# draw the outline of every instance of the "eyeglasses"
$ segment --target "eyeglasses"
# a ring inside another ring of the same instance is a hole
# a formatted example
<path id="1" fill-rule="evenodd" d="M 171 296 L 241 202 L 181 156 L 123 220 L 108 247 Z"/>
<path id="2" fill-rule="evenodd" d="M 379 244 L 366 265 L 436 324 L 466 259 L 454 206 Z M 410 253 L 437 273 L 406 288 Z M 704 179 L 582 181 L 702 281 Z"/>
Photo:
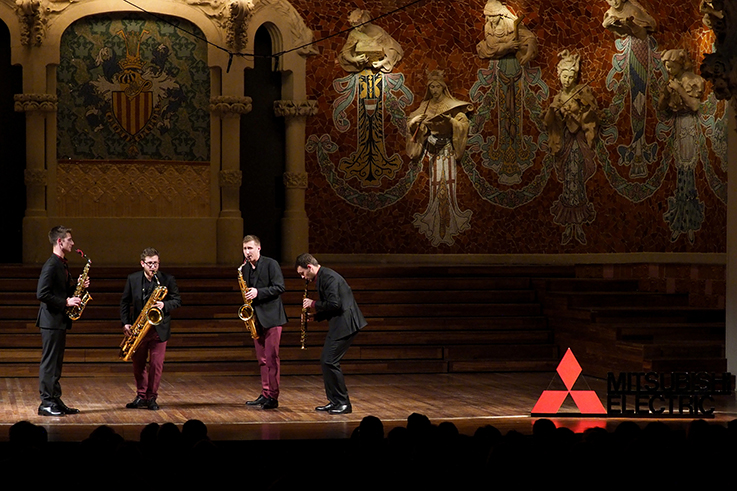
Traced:
<path id="1" fill-rule="evenodd" d="M 147 261 L 148 262 L 144 262 L 144 264 L 150 267 L 158 266 L 160 264 L 159 262 Z"/>

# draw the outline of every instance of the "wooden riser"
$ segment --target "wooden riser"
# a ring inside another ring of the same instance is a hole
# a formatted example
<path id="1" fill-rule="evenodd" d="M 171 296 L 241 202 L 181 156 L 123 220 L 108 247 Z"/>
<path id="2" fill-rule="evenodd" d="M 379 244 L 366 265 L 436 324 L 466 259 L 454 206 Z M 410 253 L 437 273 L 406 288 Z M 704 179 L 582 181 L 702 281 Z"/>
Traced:
<path id="1" fill-rule="evenodd" d="M 614 285 L 607 286 L 605 280 L 554 280 L 545 281 L 545 288 L 551 288 L 552 293 L 538 289 L 545 305 L 544 313 L 555 333 L 555 339 L 561 350 L 571 348 L 586 374 L 605 378 L 608 372 L 674 371 L 721 371 L 727 367 L 724 355 L 725 329 L 725 313 L 723 309 L 707 309 L 688 307 L 688 297 L 681 294 L 657 294 L 636 292 L 637 282 L 628 282 L 634 291 L 627 292 L 623 289 L 628 283 L 616 280 Z"/>

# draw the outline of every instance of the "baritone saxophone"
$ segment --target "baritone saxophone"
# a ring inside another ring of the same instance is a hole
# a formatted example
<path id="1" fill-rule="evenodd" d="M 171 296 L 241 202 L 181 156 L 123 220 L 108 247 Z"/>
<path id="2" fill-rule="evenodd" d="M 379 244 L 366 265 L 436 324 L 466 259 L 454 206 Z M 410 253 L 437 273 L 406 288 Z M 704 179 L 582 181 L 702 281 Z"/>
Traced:
<path id="1" fill-rule="evenodd" d="M 238 273 L 238 280 L 244 302 L 238 311 L 238 316 L 245 324 L 246 329 L 250 332 L 251 337 L 258 340 L 259 336 L 255 323 L 255 313 L 250 300 L 246 297 L 249 288 L 243 276 L 241 268 L 244 266 L 242 264 L 241 267 L 237 269 Z"/>
<path id="2" fill-rule="evenodd" d="M 159 324 L 163 321 L 164 315 L 163 311 L 155 306 L 156 302 L 162 301 L 168 291 L 167 287 L 160 284 L 157 275 L 154 275 L 157 285 L 154 289 L 135 322 L 131 327 L 130 331 L 130 335 L 125 336 L 120 346 L 120 352 L 119 357 L 124 361 L 130 361 L 151 327 Z"/>
<path id="3" fill-rule="evenodd" d="M 80 248 L 75 251 L 88 261 L 87 262 L 79 279 L 73 296 L 81 298 L 81 303 L 77 306 L 67 307 L 65 310 L 67 316 L 72 320 L 78 320 L 81 316 L 87 304 L 92 298 L 91 296 L 84 286 L 85 281 L 86 282 L 89 275 L 89 270 L 91 265 L 91 261 Z"/>

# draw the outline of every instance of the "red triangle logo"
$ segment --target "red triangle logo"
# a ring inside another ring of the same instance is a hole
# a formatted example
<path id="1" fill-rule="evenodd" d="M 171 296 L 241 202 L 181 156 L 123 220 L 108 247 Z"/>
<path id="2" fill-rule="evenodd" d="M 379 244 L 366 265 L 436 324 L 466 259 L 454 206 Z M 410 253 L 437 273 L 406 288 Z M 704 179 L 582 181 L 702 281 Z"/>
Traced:
<path id="1" fill-rule="evenodd" d="M 569 347 L 556 369 L 567 390 L 544 390 L 531 412 L 531 415 L 547 415 L 556 414 L 559 410 L 566 398 L 570 395 L 582 415 L 603 415 L 607 414 L 605 409 L 594 390 L 573 390 L 574 384 L 578 379 L 582 371 L 581 367 L 570 348 Z"/>

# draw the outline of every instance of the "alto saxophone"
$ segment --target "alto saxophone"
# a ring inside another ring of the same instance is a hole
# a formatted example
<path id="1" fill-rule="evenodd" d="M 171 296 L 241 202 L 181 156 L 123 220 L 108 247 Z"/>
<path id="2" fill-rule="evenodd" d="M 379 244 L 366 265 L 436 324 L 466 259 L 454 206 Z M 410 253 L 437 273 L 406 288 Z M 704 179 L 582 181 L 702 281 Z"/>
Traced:
<path id="1" fill-rule="evenodd" d="M 259 337 L 255 323 L 255 313 L 250 301 L 246 296 L 249 288 L 243 276 L 241 269 L 244 265 L 237 269 L 238 273 L 238 282 L 243 296 L 244 304 L 238 309 L 238 316 L 245 324 L 247 330 L 250 331 L 250 334 L 253 339 L 258 339 Z"/>
<path id="2" fill-rule="evenodd" d="M 67 316 L 72 320 L 78 320 L 81 316 L 88 302 L 93 299 L 83 284 L 87 281 L 89 269 L 92 261 L 85 255 L 81 249 L 76 249 L 76 252 L 80 254 L 87 262 L 79 279 L 73 296 L 82 298 L 80 304 L 76 306 L 68 307 L 65 310 Z"/>
<path id="3" fill-rule="evenodd" d="M 307 323 L 308 309 L 303 306 L 301 313 L 301 328 L 300 339 L 301 349 L 305 349 L 305 342 L 307 331 Z M 305 287 L 303 297 L 303 301 L 307 298 L 308 290 L 309 280 L 305 280 Z"/>
<path id="4" fill-rule="evenodd" d="M 130 334 L 125 336 L 120 346 L 120 352 L 119 357 L 124 361 L 130 361 L 141 343 L 151 327 L 159 324 L 163 321 L 164 315 L 163 311 L 154 305 L 157 302 L 163 300 L 168 291 L 167 287 L 160 284 L 157 275 L 154 275 L 157 285 L 154 289 L 135 322 L 131 327 Z"/>

